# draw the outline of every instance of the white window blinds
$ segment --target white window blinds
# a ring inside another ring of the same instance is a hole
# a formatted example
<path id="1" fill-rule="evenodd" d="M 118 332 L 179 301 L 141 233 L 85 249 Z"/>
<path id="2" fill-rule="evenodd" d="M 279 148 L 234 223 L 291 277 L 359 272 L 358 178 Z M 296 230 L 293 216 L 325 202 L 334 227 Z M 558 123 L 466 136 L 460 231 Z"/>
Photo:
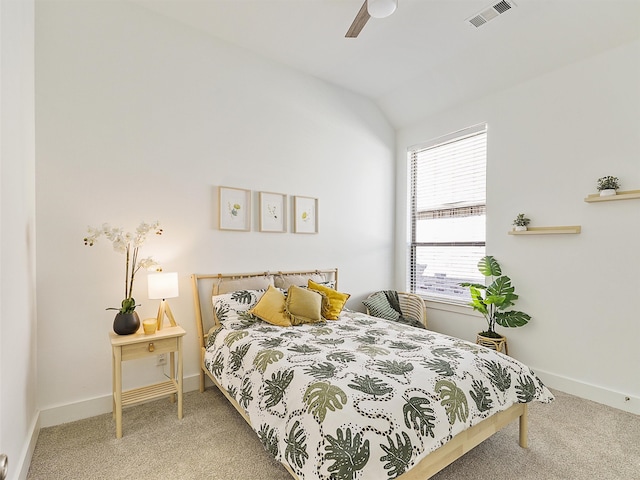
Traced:
<path id="1" fill-rule="evenodd" d="M 411 233 L 408 287 L 410 291 L 432 299 L 457 303 L 470 301 L 468 289 L 458 286 L 459 282 L 470 281 L 482 283 L 484 279 L 477 269 L 477 262 L 485 253 L 486 187 L 486 151 L 487 129 L 486 124 L 481 124 L 409 149 L 411 205 Z"/>

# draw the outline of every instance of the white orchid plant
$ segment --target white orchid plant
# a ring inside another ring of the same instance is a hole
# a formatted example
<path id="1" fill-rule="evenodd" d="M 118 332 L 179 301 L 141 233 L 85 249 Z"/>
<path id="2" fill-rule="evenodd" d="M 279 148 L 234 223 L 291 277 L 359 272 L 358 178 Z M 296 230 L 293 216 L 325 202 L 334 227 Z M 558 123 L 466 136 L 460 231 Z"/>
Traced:
<path id="1" fill-rule="evenodd" d="M 111 307 L 106 310 L 118 310 L 122 313 L 133 313 L 136 307 L 135 299 L 132 296 L 133 286 L 136 273 L 141 269 L 148 269 L 158 265 L 158 263 L 150 257 L 138 259 L 139 250 L 146 240 L 149 233 L 153 232 L 157 235 L 161 235 L 163 231 L 158 221 L 150 224 L 145 222 L 141 222 L 134 233 L 124 232 L 122 228 L 116 228 L 107 223 L 98 228 L 88 226 L 88 234 L 84 239 L 85 246 L 93 246 L 99 237 L 103 236 L 108 240 L 112 242 L 114 250 L 119 253 L 126 255 L 125 285 L 125 297 L 121 304 L 120 308 Z"/>

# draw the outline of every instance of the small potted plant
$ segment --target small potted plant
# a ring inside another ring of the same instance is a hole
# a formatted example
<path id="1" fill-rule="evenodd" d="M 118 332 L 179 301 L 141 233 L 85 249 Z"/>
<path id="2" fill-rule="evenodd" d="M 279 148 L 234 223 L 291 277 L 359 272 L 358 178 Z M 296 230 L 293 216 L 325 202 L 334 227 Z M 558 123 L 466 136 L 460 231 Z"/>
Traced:
<path id="1" fill-rule="evenodd" d="M 530 219 L 525 217 L 525 214 L 521 213 L 519 213 L 513 223 L 515 232 L 516 231 L 526 231 L 527 229 L 528 224 L 530 223 Z"/>
<path id="2" fill-rule="evenodd" d="M 600 193 L 600 196 L 609 196 L 616 195 L 616 190 L 620 188 L 619 179 L 614 176 L 605 176 L 598 179 L 597 184 L 597 188 Z"/>
<path id="3" fill-rule="evenodd" d="M 465 282 L 458 285 L 469 288 L 472 300 L 469 305 L 484 316 L 488 325 L 488 329 L 477 334 L 477 343 L 498 350 L 498 345 L 506 345 L 506 338 L 495 331 L 496 324 L 505 327 L 519 327 L 527 324 L 532 317 L 522 311 L 507 310 L 518 298 L 510 278 L 502 274 L 500 265 L 493 256 L 485 256 L 478 263 L 478 270 L 486 277 L 490 277 L 492 283 L 488 286 L 480 284 Z"/>

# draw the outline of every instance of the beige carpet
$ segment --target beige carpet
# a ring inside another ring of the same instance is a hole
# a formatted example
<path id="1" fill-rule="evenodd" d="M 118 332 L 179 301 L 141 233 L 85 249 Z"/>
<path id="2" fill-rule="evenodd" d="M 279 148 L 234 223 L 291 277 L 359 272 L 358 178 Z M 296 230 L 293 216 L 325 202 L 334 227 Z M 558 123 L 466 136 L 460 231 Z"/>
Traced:
<path id="1" fill-rule="evenodd" d="M 115 426 L 111 413 L 41 430 L 28 475 L 29 480 L 139 479 L 290 480 L 285 468 L 271 459 L 254 433 L 216 388 L 210 388 L 205 393 L 191 392 L 185 394 L 183 420 L 177 420 L 176 407 L 165 399 L 125 409 L 123 416 L 123 439 L 115 440 Z M 625 480 L 640 479 L 640 417 L 556 391 L 556 401 L 549 405 L 533 404 L 530 410 L 529 449 L 518 447 L 516 423 L 509 426 L 433 477 L 434 480 L 535 480 Z"/>

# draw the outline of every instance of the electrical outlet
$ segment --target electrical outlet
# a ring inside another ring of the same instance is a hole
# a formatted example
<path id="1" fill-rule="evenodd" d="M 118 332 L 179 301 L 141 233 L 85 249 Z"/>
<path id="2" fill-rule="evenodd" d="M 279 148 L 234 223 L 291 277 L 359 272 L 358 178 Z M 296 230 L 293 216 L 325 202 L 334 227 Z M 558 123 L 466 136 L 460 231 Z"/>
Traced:
<path id="1" fill-rule="evenodd" d="M 167 364 L 167 357 L 166 352 L 165 354 L 161 354 L 157 355 L 157 359 L 156 364 L 158 366 L 163 366 Z"/>

